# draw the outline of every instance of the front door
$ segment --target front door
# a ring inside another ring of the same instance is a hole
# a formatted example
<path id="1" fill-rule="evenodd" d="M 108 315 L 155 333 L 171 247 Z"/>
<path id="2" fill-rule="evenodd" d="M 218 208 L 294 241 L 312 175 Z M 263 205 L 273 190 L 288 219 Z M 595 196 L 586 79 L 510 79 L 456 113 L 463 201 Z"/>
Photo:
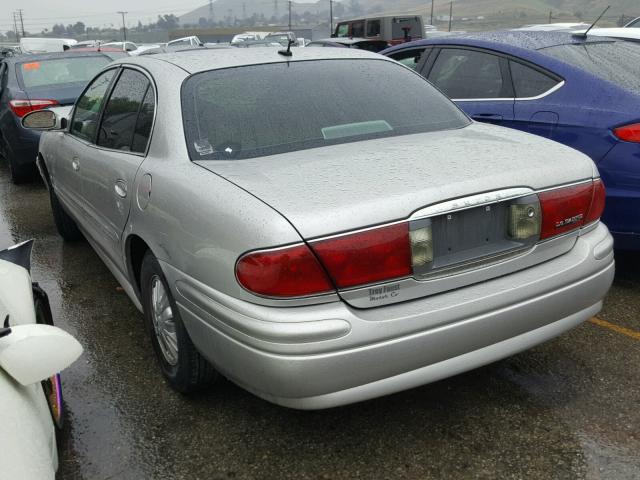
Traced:
<path id="1" fill-rule="evenodd" d="M 82 167 L 85 160 L 90 157 L 92 149 L 91 145 L 95 140 L 97 133 L 101 111 L 113 80 L 117 73 L 118 69 L 111 69 L 102 73 L 90 84 L 79 98 L 74 109 L 73 116 L 68 131 L 58 133 L 57 144 L 51 151 L 55 158 L 50 158 L 48 163 L 52 167 L 51 176 L 55 192 L 72 215 L 84 226 L 84 220 L 88 217 L 82 193 L 83 177 Z"/>

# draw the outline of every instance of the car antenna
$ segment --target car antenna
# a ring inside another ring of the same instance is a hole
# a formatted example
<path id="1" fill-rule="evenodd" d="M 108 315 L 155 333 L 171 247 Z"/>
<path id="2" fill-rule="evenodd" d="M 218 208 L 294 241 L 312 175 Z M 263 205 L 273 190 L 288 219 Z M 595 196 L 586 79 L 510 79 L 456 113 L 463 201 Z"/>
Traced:
<path id="1" fill-rule="evenodd" d="M 288 41 L 288 45 L 286 50 L 280 50 L 277 52 L 281 55 L 288 57 L 292 57 L 293 55 L 293 53 L 291 51 L 291 46 L 295 43 L 294 40 L 290 39 Z"/>
<path id="2" fill-rule="evenodd" d="M 591 30 L 610 8 L 610 5 L 605 8 L 605 9 L 600 15 L 589 27 L 584 33 L 575 33 L 573 36 L 586 39 L 587 37 L 588 32 Z"/>

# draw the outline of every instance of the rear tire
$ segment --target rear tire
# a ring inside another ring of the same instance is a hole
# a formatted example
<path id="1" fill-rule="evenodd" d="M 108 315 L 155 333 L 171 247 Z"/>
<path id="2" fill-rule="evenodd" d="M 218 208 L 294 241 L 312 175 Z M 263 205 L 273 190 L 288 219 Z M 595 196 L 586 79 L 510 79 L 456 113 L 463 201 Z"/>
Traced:
<path id="1" fill-rule="evenodd" d="M 29 165 L 19 165 L 12 154 L 9 154 L 7 160 L 9 168 L 10 175 L 12 183 L 17 185 L 25 183 L 33 179 L 34 177 L 34 173 L 33 168 Z"/>
<path id="2" fill-rule="evenodd" d="M 204 388 L 214 382 L 218 375 L 214 368 L 198 351 L 193 344 L 181 319 L 179 312 L 159 263 L 151 252 L 147 251 L 142 262 L 140 280 L 145 323 L 162 372 L 171 387 L 182 393 L 190 393 Z"/>
<path id="3" fill-rule="evenodd" d="M 52 186 L 49 189 L 51 206 L 56 227 L 61 237 L 66 241 L 77 241 L 82 238 L 82 234 L 77 226 L 76 222 L 71 217 L 64 209 L 59 200 Z"/>

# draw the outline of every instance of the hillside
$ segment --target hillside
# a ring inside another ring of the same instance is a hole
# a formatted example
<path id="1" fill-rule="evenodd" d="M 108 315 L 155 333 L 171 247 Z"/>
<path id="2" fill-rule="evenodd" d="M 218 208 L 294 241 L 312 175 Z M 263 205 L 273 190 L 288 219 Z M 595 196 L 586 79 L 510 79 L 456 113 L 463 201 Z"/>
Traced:
<path id="1" fill-rule="evenodd" d="M 547 23 L 551 12 L 552 21 L 592 21 L 610 4 L 610 0 L 454 0 L 453 5 L 454 25 L 456 29 L 467 29 L 472 30 L 516 26 L 533 23 Z M 275 16 L 281 18 L 287 14 L 288 4 L 287 0 L 217 0 L 212 3 L 214 21 L 219 22 L 235 18 L 242 19 L 254 15 L 263 16 L 266 21 Z M 428 19 L 430 15 L 431 2 L 427 0 L 341 0 L 347 19 L 350 15 L 350 8 L 354 4 L 367 13 L 410 13 L 423 15 Z M 615 26 L 623 14 L 630 19 L 640 15 L 640 0 L 619 0 L 612 3 L 612 7 L 601 22 L 601 26 Z M 306 12 L 318 15 L 328 11 L 328 0 L 293 2 L 293 11 L 301 15 Z M 209 4 L 204 0 L 203 6 L 180 17 L 181 24 L 197 24 L 201 18 L 211 20 Z M 440 24 L 448 24 L 445 18 L 449 12 L 449 2 L 445 0 L 436 0 L 434 10 L 435 16 L 441 16 Z"/>

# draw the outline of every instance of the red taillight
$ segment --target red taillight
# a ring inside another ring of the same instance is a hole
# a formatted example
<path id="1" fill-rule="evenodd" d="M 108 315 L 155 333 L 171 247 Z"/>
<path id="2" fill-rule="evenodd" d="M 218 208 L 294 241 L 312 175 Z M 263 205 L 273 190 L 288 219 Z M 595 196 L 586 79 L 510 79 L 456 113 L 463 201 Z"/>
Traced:
<path id="1" fill-rule="evenodd" d="M 640 143 L 640 123 L 637 123 L 619 127 L 613 130 L 614 135 L 619 139 L 625 141 L 629 142 Z"/>
<path id="2" fill-rule="evenodd" d="M 542 222 L 540 238 L 542 240 L 574 230 L 598 219 L 602 213 L 605 195 L 604 187 L 599 179 L 594 182 L 542 192 L 539 195 L 542 213 Z"/>
<path id="3" fill-rule="evenodd" d="M 47 108 L 54 105 L 59 103 L 55 100 L 35 99 L 37 100 L 11 100 L 9 103 L 11 109 L 15 115 L 21 118 L 28 113 L 34 111 Z"/>
<path id="4" fill-rule="evenodd" d="M 593 222 L 599 219 L 603 212 L 605 207 L 606 193 L 605 187 L 601 180 L 594 180 L 593 187 L 593 196 L 590 208 L 588 213 L 585 219 L 585 225 Z"/>
<path id="5" fill-rule="evenodd" d="M 333 286 L 316 258 L 305 244 L 291 247 L 248 253 L 239 259 L 236 266 L 236 275 L 239 282 L 246 289 L 257 294 L 272 297 L 295 297 L 326 293 L 334 290 Z"/>
<path id="6" fill-rule="evenodd" d="M 402 223 L 312 242 L 311 246 L 320 259 L 338 288 L 345 288 L 388 280 L 412 275 L 411 254 L 408 223 Z"/>

